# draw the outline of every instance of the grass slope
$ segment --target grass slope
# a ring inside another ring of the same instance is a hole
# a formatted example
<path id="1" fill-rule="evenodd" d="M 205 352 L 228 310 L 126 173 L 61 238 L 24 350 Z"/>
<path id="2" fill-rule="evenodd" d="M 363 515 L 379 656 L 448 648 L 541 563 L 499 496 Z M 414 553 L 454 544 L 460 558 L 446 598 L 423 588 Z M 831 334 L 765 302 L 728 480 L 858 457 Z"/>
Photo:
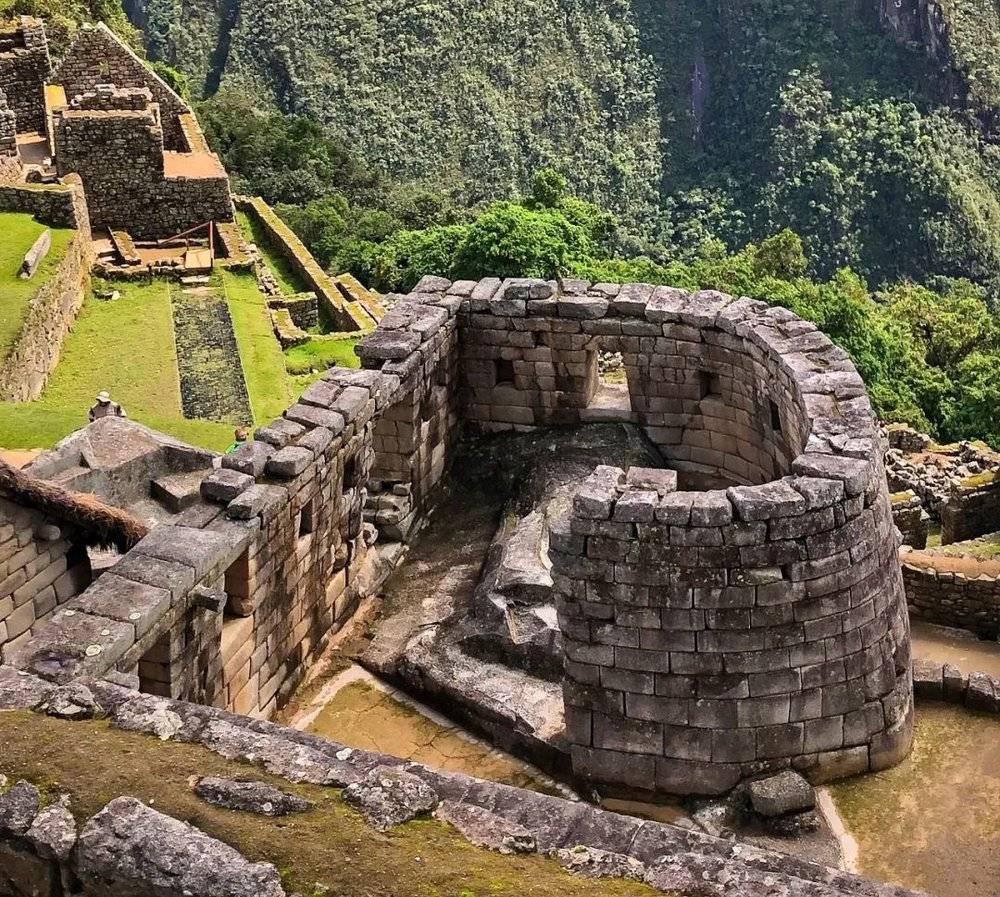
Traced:
<path id="1" fill-rule="evenodd" d="M 292 385 L 285 367 L 285 360 L 279 344 L 273 334 L 265 298 L 258 289 L 253 275 L 222 271 L 220 275 L 236 336 L 255 423 L 263 424 L 280 415 L 294 400 Z"/>
<path id="2" fill-rule="evenodd" d="M 51 229 L 52 248 L 32 278 L 25 281 L 19 277 L 20 266 L 25 255 L 37 239 L 47 228 L 28 214 L 0 212 L 0 234 L 4 235 L 0 242 L 0 359 L 6 356 L 20 329 L 30 301 L 58 267 L 74 234 L 71 229 Z"/>
<path id="3" fill-rule="evenodd" d="M 148 284 L 117 284 L 121 297 L 107 302 L 89 296 L 64 347 L 62 358 L 39 401 L 15 405 L 0 402 L 0 446 L 12 449 L 46 448 L 87 422 L 87 414 L 97 392 L 107 389 L 133 419 L 193 444 L 221 451 L 232 442 L 233 424 L 210 420 L 190 420 L 183 417 L 170 298 L 170 281 L 158 280 Z M 286 372 L 284 356 L 273 334 L 265 300 L 252 277 L 223 271 L 217 275 L 230 310 L 255 424 L 269 422 L 292 403 L 297 393 L 296 381 Z"/>

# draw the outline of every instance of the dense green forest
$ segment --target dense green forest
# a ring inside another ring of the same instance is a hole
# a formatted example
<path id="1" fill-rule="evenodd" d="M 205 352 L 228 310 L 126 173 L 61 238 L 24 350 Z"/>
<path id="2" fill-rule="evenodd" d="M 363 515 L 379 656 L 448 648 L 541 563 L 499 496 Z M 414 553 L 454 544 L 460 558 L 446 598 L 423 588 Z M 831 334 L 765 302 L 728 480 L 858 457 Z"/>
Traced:
<path id="1" fill-rule="evenodd" d="M 210 140 L 227 165 L 237 190 L 260 194 L 276 205 L 325 266 L 354 273 L 379 290 L 404 290 L 423 275 L 562 274 L 718 288 L 781 303 L 816 321 L 852 353 L 884 418 L 907 420 L 944 438 L 985 437 L 1000 446 L 1000 345 L 995 310 L 1000 294 L 1000 72 L 1000 14 L 995 0 L 949 0 L 931 17 L 926 0 L 455 0 L 451 3 L 338 0 L 125 0 L 125 15 L 117 0 L 0 0 L 0 9 L 54 16 L 57 52 L 75 23 L 104 17 L 195 102 Z"/>

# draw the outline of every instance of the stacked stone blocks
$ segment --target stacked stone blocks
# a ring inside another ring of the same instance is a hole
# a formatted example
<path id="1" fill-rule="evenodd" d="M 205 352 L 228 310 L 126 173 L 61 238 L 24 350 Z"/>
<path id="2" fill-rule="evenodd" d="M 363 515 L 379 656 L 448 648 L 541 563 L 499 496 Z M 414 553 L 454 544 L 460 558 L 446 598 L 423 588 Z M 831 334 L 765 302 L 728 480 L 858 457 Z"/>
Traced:
<path id="1" fill-rule="evenodd" d="M 36 511 L 0 498 L 0 645 L 6 655 L 28 641 L 33 631 L 51 616 L 56 609 L 90 584 L 90 566 L 85 546 L 71 527 L 58 526 Z"/>
<path id="2" fill-rule="evenodd" d="M 51 65 L 43 23 L 38 19 L 22 16 L 13 30 L 0 31 L 0 82 L 4 87 L 10 107 L 16 117 L 16 131 L 45 133 L 45 117 L 44 84 L 51 72 Z"/>

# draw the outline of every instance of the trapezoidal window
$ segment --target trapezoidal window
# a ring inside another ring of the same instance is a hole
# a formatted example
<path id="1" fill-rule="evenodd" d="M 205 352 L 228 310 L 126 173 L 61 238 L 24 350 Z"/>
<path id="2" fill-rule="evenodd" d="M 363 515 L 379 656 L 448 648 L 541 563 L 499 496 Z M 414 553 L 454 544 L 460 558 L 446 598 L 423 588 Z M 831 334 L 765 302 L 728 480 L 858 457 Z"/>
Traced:
<path id="1" fill-rule="evenodd" d="M 311 534 L 314 530 L 314 522 L 315 498 L 308 501 L 303 507 L 300 513 L 299 518 L 298 536 L 300 539 Z"/>
<path id="2" fill-rule="evenodd" d="M 778 406 L 773 400 L 769 399 L 768 401 L 770 422 L 771 429 L 777 434 L 782 433 L 782 428 L 780 410 Z"/>
<path id="3" fill-rule="evenodd" d="M 344 464 L 343 485 L 343 491 L 345 493 L 354 489 L 358 486 L 359 475 L 357 454 L 345 460 Z"/>
<path id="4" fill-rule="evenodd" d="M 710 397 L 721 397 L 722 393 L 721 382 L 719 375 L 705 370 L 698 370 L 699 399 L 704 399 Z"/>
<path id="5" fill-rule="evenodd" d="M 513 385 L 515 378 L 515 370 L 513 361 L 508 359 L 496 359 L 495 364 L 495 379 L 497 385 Z"/>

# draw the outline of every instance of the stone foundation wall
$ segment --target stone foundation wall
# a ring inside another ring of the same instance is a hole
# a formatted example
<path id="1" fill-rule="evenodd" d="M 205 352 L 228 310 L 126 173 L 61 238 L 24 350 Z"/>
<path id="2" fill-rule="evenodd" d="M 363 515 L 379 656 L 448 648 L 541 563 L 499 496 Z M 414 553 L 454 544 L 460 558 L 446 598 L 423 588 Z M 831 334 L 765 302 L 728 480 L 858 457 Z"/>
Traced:
<path id="1" fill-rule="evenodd" d="M 40 286 L 27 311 L 19 333 L 6 357 L 0 360 L 0 400 L 18 402 L 32 401 L 40 396 L 49 376 L 59 361 L 62 345 L 80 310 L 89 284 L 93 253 L 86 201 L 78 180 L 61 187 L 0 187 L 0 210 L 19 211 L 34 215 L 40 222 L 53 227 L 73 227 L 76 232 L 54 274 Z"/>
<path id="2" fill-rule="evenodd" d="M 14 30 L 0 32 L 0 82 L 4 87 L 11 108 L 17 116 L 17 130 L 21 132 L 33 132 L 45 133 L 45 115 L 44 84 L 52 70 L 44 28 L 41 21 L 23 16 Z"/>
<path id="3" fill-rule="evenodd" d="M 900 555 L 910 617 L 942 625 L 964 629 L 990 640 L 1000 639 L 1000 576 L 995 571 L 997 564 L 983 565 L 983 572 L 976 570 L 977 563 L 974 558 L 963 557 L 960 570 L 955 559 L 928 552 L 911 551 L 904 549 Z"/>
<path id="4" fill-rule="evenodd" d="M 57 607 L 82 591 L 90 582 L 90 566 L 85 546 L 72 529 L 55 525 L 39 512 L 0 498 L 0 648 L 4 656 L 30 639 L 32 631 L 51 616 Z"/>
<path id="5" fill-rule="evenodd" d="M 923 549 L 926 545 L 929 528 L 929 516 L 924 509 L 919 496 L 911 490 L 900 493 L 895 493 L 890 496 L 891 502 L 893 521 L 902 536 L 903 544 L 918 549 Z"/>
<path id="6" fill-rule="evenodd" d="M 989 471 L 978 476 L 969 478 L 952 487 L 950 494 L 941 511 L 942 533 L 942 545 L 963 541 L 1000 530 L 1000 473 Z"/>

